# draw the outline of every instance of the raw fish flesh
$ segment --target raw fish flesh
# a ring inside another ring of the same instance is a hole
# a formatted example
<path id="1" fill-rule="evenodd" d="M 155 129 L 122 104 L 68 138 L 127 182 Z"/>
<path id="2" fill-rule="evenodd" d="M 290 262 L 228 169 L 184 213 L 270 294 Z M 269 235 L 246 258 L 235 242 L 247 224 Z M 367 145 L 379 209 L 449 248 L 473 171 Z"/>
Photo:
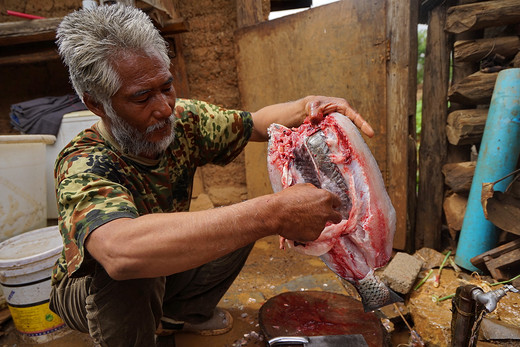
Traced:
<path id="1" fill-rule="evenodd" d="M 343 219 L 340 223 L 327 225 L 318 239 L 312 242 L 302 243 L 286 240 L 289 246 L 303 253 L 320 257 L 332 271 L 355 286 L 361 298 L 366 311 L 371 311 L 402 299 L 376 277 L 374 270 L 387 264 L 391 256 L 393 239 L 395 230 L 395 211 L 385 188 L 381 173 L 375 160 L 355 125 L 345 116 L 338 113 L 327 115 L 318 125 L 313 125 L 307 119 L 300 127 L 291 129 L 278 124 L 273 124 L 269 127 L 268 162 L 269 177 L 274 191 L 277 192 L 294 184 L 306 182 L 334 193 L 343 201 L 340 209 Z"/>

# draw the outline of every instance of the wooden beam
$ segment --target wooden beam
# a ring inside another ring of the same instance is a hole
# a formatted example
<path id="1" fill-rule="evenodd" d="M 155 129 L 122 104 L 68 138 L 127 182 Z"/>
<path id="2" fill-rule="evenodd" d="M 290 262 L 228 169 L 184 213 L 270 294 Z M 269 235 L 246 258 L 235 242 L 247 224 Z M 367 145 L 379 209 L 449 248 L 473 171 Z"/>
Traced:
<path id="1" fill-rule="evenodd" d="M 516 36 L 506 36 L 504 37 L 500 37 L 480 39 L 470 40 L 464 40 L 456 41 L 454 45 L 454 58 L 456 61 L 477 62 L 487 57 L 492 56 L 495 54 L 499 54 L 507 58 L 514 57 L 520 50 L 520 37 Z"/>
<path id="2" fill-rule="evenodd" d="M 446 18 L 446 5 L 441 5 L 431 12 L 428 28 L 427 39 L 427 46 L 424 69 L 423 96 L 422 126 L 421 141 L 419 153 L 419 183 L 417 207 L 416 228 L 418 234 L 416 238 L 416 248 L 427 247 L 440 250 L 441 244 L 442 206 L 444 193 L 443 188 L 443 178 L 441 169 L 446 160 L 447 152 L 447 145 L 445 129 L 447 114 L 447 102 L 446 98 L 448 87 L 449 73 L 450 51 L 448 36 L 444 29 Z"/>
<path id="3" fill-rule="evenodd" d="M 42 62 L 59 59 L 59 55 L 55 49 L 48 49 L 50 50 L 45 50 L 37 52 L 5 56 L 0 56 L 0 66 L 14 65 L 34 63 Z"/>
<path id="4" fill-rule="evenodd" d="M 185 22 L 183 18 L 174 18 L 176 19 L 171 19 L 164 22 L 163 26 L 159 28 L 160 31 L 163 36 L 168 36 L 188 31 L 188 29 Z"/>
<path id="5" fill-rule="evenodd" d="M 501 26 L 520 22 L 520 0 L 502 0 L 498 1 L 487 1 L 450 7 L 447 11 L 447 16 L 445 28 L 448 33 L 461 33 L 466 31 L 495 26 Z"/>
<path id="6" fill-rule="evenodd" d="M 237 0 L 237 22 L 238 28 L 246 27 L 262 22 L 264 19 L 262 5 L 262 0 Z"/>
<path id="7" fill-rule="evenodd" d="M 49 18 L 47 19 L 41 19 L 26 21 L 21 21 L 4 23 L 0 23 L 0 46 L 12 45 L 43 41 L 55 41 L 56 29 L 63 18 Z"/>

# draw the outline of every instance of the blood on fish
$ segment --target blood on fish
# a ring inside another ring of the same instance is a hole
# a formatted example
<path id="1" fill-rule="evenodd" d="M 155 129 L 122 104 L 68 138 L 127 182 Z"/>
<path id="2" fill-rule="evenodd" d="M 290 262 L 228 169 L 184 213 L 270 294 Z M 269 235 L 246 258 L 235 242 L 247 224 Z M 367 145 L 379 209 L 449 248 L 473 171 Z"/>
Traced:
<path id="1" fill-rule="evenodd" d="M 372 309 L 380 303 L 373 299 L 393 297 L 390 292 L 381 293 L 389 289 L 373 275 L 373 270 L 386 264 L 390 259 L 395 228 L 395 211 L 386 191 L 381 173 L 373 156 L 357 129 L 348 118 L 337 112 L 326 117 L 316 126 L 307 121 L 299 127 L 290 129 L 275 123 L 269 127 L 268 164 L 269 177 L 275 192 L 294 184 L 308 182 L 330 191 L 339 196 L 342 203 L 340 210 L 344 218 L 341 223 L 327 225 L 318 239 L 303 245 L 288 241 L 289 246 L 303 253 L 320 256 L 325 263 L 339 276 L 356 285 L 362 283 L 357 290 L 377 291 L 373 293 L 360 293 L 370 303 L 367 307 Z M 391 302 L 381 302 L 381 307 Z M 283 143 L 283 151 L 277 150 Z"/>

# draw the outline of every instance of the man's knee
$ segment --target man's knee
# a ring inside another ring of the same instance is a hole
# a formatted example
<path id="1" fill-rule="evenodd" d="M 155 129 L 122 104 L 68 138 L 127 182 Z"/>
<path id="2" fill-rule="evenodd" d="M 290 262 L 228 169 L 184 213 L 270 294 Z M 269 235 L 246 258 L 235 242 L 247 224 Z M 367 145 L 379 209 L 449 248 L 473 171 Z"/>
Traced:
<path id="1" fill-rule="evenodd" d="M 58 284 L 54 285 L 51 289 L 49 306 L 50 310 L 57 314 L 66 324 L 70 328 L 84 333 L 88 333 L 88 325 L 86 317 L 86 311 L 85 304 L 90 278 L 86 277 L 80 278 L 70 278 L 66 277 Z"/>

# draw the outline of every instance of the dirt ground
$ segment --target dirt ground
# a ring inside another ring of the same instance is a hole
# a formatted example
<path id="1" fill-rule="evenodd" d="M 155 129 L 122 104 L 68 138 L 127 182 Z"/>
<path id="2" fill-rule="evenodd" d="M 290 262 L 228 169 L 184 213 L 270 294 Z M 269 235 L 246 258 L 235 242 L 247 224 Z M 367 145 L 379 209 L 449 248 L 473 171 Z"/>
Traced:
<path id="1" fill-rule="evenodd" d="M 207 337 L 197 336 L 190 334 L 178 334 L 173 338 L 161 338 L 161 346 L 193 347 L 200 346 L 232 347 L 239 346 L 266 346 L 259 327 L 258 318 L 259 309 L 266 300 L 279 294 L 290 291 L 315 290 L 322 290 L 349 295 L 355 295 L 350 288 L 346 288 L 330 270 L 316 257 L 305 256 L 291 250 L 279 250 L 277 237 L 268 237 L 257 242 L 243 270 L 233 285 L 221 301 L 220 306 L 228 309 L 232 314 L 234 321 L 233 329 L 228 333 L 220 336 Z M 69 346 L 87 347 L 94 346 L 87 335 L 72 332 L 51 342 L 38 345 L 44 347 L 62 347 Z M 8 334 L 0 339 L 0 346 L 16 346 L 21 347 L 30 346 L 19 339 L 12 322 L 6 328 Z"/>
<path id="2" fill-rule="evenodd" d="M 342 282 L 316 257 L 306 256 L 290 250 L 281 251 L 278 247 L 278 238 L 274 236 L 258 240 L 243 270 L 233 285 L 223 298 L 219 306 L 226 308 L 231 312 L 235 324 L 230 332 L 220 336 L 205 337 L 188 334 L 177 334 L 176 336 L 160 338 L 159 346 L 193 347 L 203 346 L 228 347 L 240 347 L 267 346 L 259 326 L 258 315 L 260 308 L 267 300 L 281 293 L 310 290 L 339 293 L 357 298 L 357 295 L 351 286 Z M 418 290 L 407 296 L 406 305 L 400 306 L 407 320 L 431 346 L 448 346 L 450 337 L 451 301 L 433 302 L 431 298 L 438 298 L 454 292 L 457 286 L 469 283 L 481 284 L 480 280 L 468 274 L 455 271 L 451 268 L 444 268 L 440 287 L 434 287 L 430 279 Z M 496 311 L 490 316 L 516 326 L 520 326 L 520 294 L 509 294 L 500 301 Z M 390 327 L 389 346 L 408 346 L 409 332 L 400 316 L 396 314 L 390 321 L 382 321 L 383 326 Z M 94 345 L 87 335 L 71 332 L 50 342 L 38 345 L 44 347 L 90 347 Z M 29 345 L 20 340 L 12 322 L 4 325 L 5 336 L 0 337 L 0 346 L 28 347 Z M 479 342 L 477 347 L 508 346 L 519 346 L 514 342 Z"/>

